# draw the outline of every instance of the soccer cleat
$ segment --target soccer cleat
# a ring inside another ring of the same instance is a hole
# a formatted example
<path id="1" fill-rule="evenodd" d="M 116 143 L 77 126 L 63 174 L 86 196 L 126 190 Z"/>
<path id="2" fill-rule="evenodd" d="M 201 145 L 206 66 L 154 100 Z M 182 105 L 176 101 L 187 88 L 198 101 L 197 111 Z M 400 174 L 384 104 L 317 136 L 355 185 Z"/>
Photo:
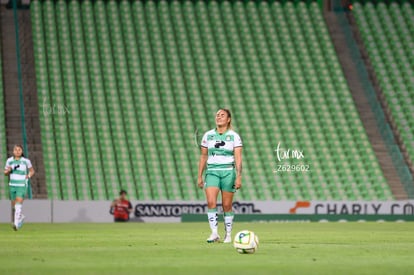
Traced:
<path id="1" fill-rule="evenodd" d="M 21 226 L 22 228 L 24 222 L 25 216 L 22 214 L 19 219 L 17 225 L 17 230 L 20 229 L 21 229 Z"/>
<path id="2" fill-rule="evenodd" d="M 16 225 L 13 223 L 12 222 L 12 227 L 14 231 L 17 231 L 18 230 Z"/>
<path id="3" fill-rule="evenodd" d="M 216 233 L 212 233 L 208 239 L 207 240 L 208 243 L 218 242 L 220 240 L 220 236 Z"/>
<path id="4" fill-rule="evenodd" d="M 226 233 L 226 235 L 224 239 L 223 243 L 231 243 L 232 242 L 231 233 Z"/>
<path id="5" fill-rule="evenodd" d="M 19 230 L 19 226 L 18 222 L 14 222 L 13 227 L 14 230 L 17 231 Z"/>

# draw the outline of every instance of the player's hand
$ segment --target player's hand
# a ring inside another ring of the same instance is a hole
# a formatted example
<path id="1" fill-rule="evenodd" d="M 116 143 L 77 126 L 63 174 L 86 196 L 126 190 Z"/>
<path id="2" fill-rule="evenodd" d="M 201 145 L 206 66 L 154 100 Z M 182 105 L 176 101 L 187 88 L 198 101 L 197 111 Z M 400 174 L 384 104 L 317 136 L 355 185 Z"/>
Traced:
<path id="1" fill-rule="evenodd" d="M 13 169 L 9 166 L 8 165 L 4 171 L 5 174 L 9 174 L 12 170 Z"/>
<path id="2" fill-rule="evenodd" d="M 199 177 L 197 183 L 198 183 L 198 187 L 202 189 L 204 186 L 204 182 L 202 178 L 203 177 Z"/>
<path id="3" fill-rule="evenodd" d="M 235 188 L 236 190 L 240 189 L 242 185 L 241 181 L 241 177 L 236 177 L 235 184 Z"/>

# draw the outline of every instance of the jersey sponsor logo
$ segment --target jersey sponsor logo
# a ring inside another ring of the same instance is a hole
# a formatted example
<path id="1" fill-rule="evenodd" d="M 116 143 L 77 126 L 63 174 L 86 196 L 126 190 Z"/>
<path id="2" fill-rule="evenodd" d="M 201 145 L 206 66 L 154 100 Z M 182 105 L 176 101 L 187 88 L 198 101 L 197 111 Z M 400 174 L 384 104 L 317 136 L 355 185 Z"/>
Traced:
<path id="1" fill-rule="evenodd" d="M 223 141 L 216 141 L 215 145 L 214 146 L 215 148 L 219 148 L 225 146 L 226 143 Z"/>

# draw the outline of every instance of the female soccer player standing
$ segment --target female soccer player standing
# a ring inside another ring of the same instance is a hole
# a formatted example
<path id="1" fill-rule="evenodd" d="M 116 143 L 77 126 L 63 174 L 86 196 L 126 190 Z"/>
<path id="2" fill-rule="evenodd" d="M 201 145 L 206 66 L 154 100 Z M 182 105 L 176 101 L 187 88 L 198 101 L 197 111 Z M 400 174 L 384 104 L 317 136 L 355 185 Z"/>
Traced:
<path id="1" fill-rule="evenodd" d="M 28 180 L 33 176 L 35 172 L 32 166 L 31 161 L 23 156 L 23 147 L 20 145 L 15 145 L 13 149 L 13 156 L 7 159 L 5 167 L 4 174 L 9 177 L 9 183 L 10 197 L 13 211 L 15 215 L 12 215 L 13 221 L 13 227 L 15 231 L 21 228 L 25 217 L 22 213 L 22 206 L 25 195 L 27 191 L 28 184 Z"/>
<path id="2" fill-rule="evenodd" d="M 207 202 L 209 223 L 212 233 L 206 242 L 212 242 L 219 241 L 218 226 L 217 201 L 218 194 L 221 192 L 223 212 L 224 212 L 225 229 L 226 233 L 224 243 L 229 243 L 232 241 L 231 236 L 234 214 L 232 210 L 233 197 L 236 190 L 241 188 L 242 162 L 242 141 L 239 135 L 231 129 L 231 112 L 227 109 L 219 109 L 215 116 L 216 128 L 205 133 L 202 139 L 201 146 L 201 153 L 198 172 L 198 187 L 203 188 L 204 186 Z M 203 181 L 203 173 L 206 167 L 205 179 Z"/>

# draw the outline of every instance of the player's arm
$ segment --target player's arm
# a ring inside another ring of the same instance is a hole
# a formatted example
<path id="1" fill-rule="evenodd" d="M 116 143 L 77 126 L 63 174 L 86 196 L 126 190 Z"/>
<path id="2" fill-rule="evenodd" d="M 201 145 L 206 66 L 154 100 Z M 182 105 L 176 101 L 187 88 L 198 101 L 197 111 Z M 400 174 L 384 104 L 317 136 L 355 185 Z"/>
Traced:
<path id="1" fill-rule="evenodd" d="M 201 153 L 199 162 L 198 173 L 198 178 L 197 182 L 199 187 L 202 188 L 203 188 L 204 184 L 203 179 L 203 173 L 206 166 L 207 161 L 208 157 L 208 148 L 206 147 L 201 147 Z"/>
<path id="2" fill-rule="evenodd" d="M 5 176 L 7 176 L 11 173 L 12 169 L 12 167 L 10 166 L 8 161 L 6 161 L 6 166 L 5 164 L 4 172 Z"/>
<path id="3" fill-rule="evenodd" d="M 33 178 L 33 176 L 35 173 L 35 171 L 33 167 L 30 167 L 29 169 L 29 173 L 28 173 L 27 177 L 29 180 L 32 176 Z"/>
<path id="4" fill-rule="evenodd" d="M 129 202 L 128 208 L 128 212 L 131 213 L 133 212 L 133 208 L 131 202 Z"/>
<path id="5" fill-rule="evenodd" d="M 110 206 L 110 208 L 109 212 L 112 216 L 114 213 L 115 208 L 116 204 L 116 201 L 118 200 L 113 200 Z"/>
<path id="6" fill-rule="evenodd" d="M 111 204 L 111 208 L 114 208 L 118 202 L 118 199 L 114 199 L 116 200 L 113 200 Z"/>
<path id="7" fill-rule="evenodd" d="M 12 169 L 12 167 L 7 165 L 6 166 L 4 172 L 5 176 L 7 176 L 11 173 Z"/>
<path id="8" fill-rule="evenodd" d="M 235 188 L 237 189 L 241 188 L 242 167 L 242 148 L 241 146 L 239 147 L 234 148 L 234 157 L 235 161 L 236 175 Z"/>

